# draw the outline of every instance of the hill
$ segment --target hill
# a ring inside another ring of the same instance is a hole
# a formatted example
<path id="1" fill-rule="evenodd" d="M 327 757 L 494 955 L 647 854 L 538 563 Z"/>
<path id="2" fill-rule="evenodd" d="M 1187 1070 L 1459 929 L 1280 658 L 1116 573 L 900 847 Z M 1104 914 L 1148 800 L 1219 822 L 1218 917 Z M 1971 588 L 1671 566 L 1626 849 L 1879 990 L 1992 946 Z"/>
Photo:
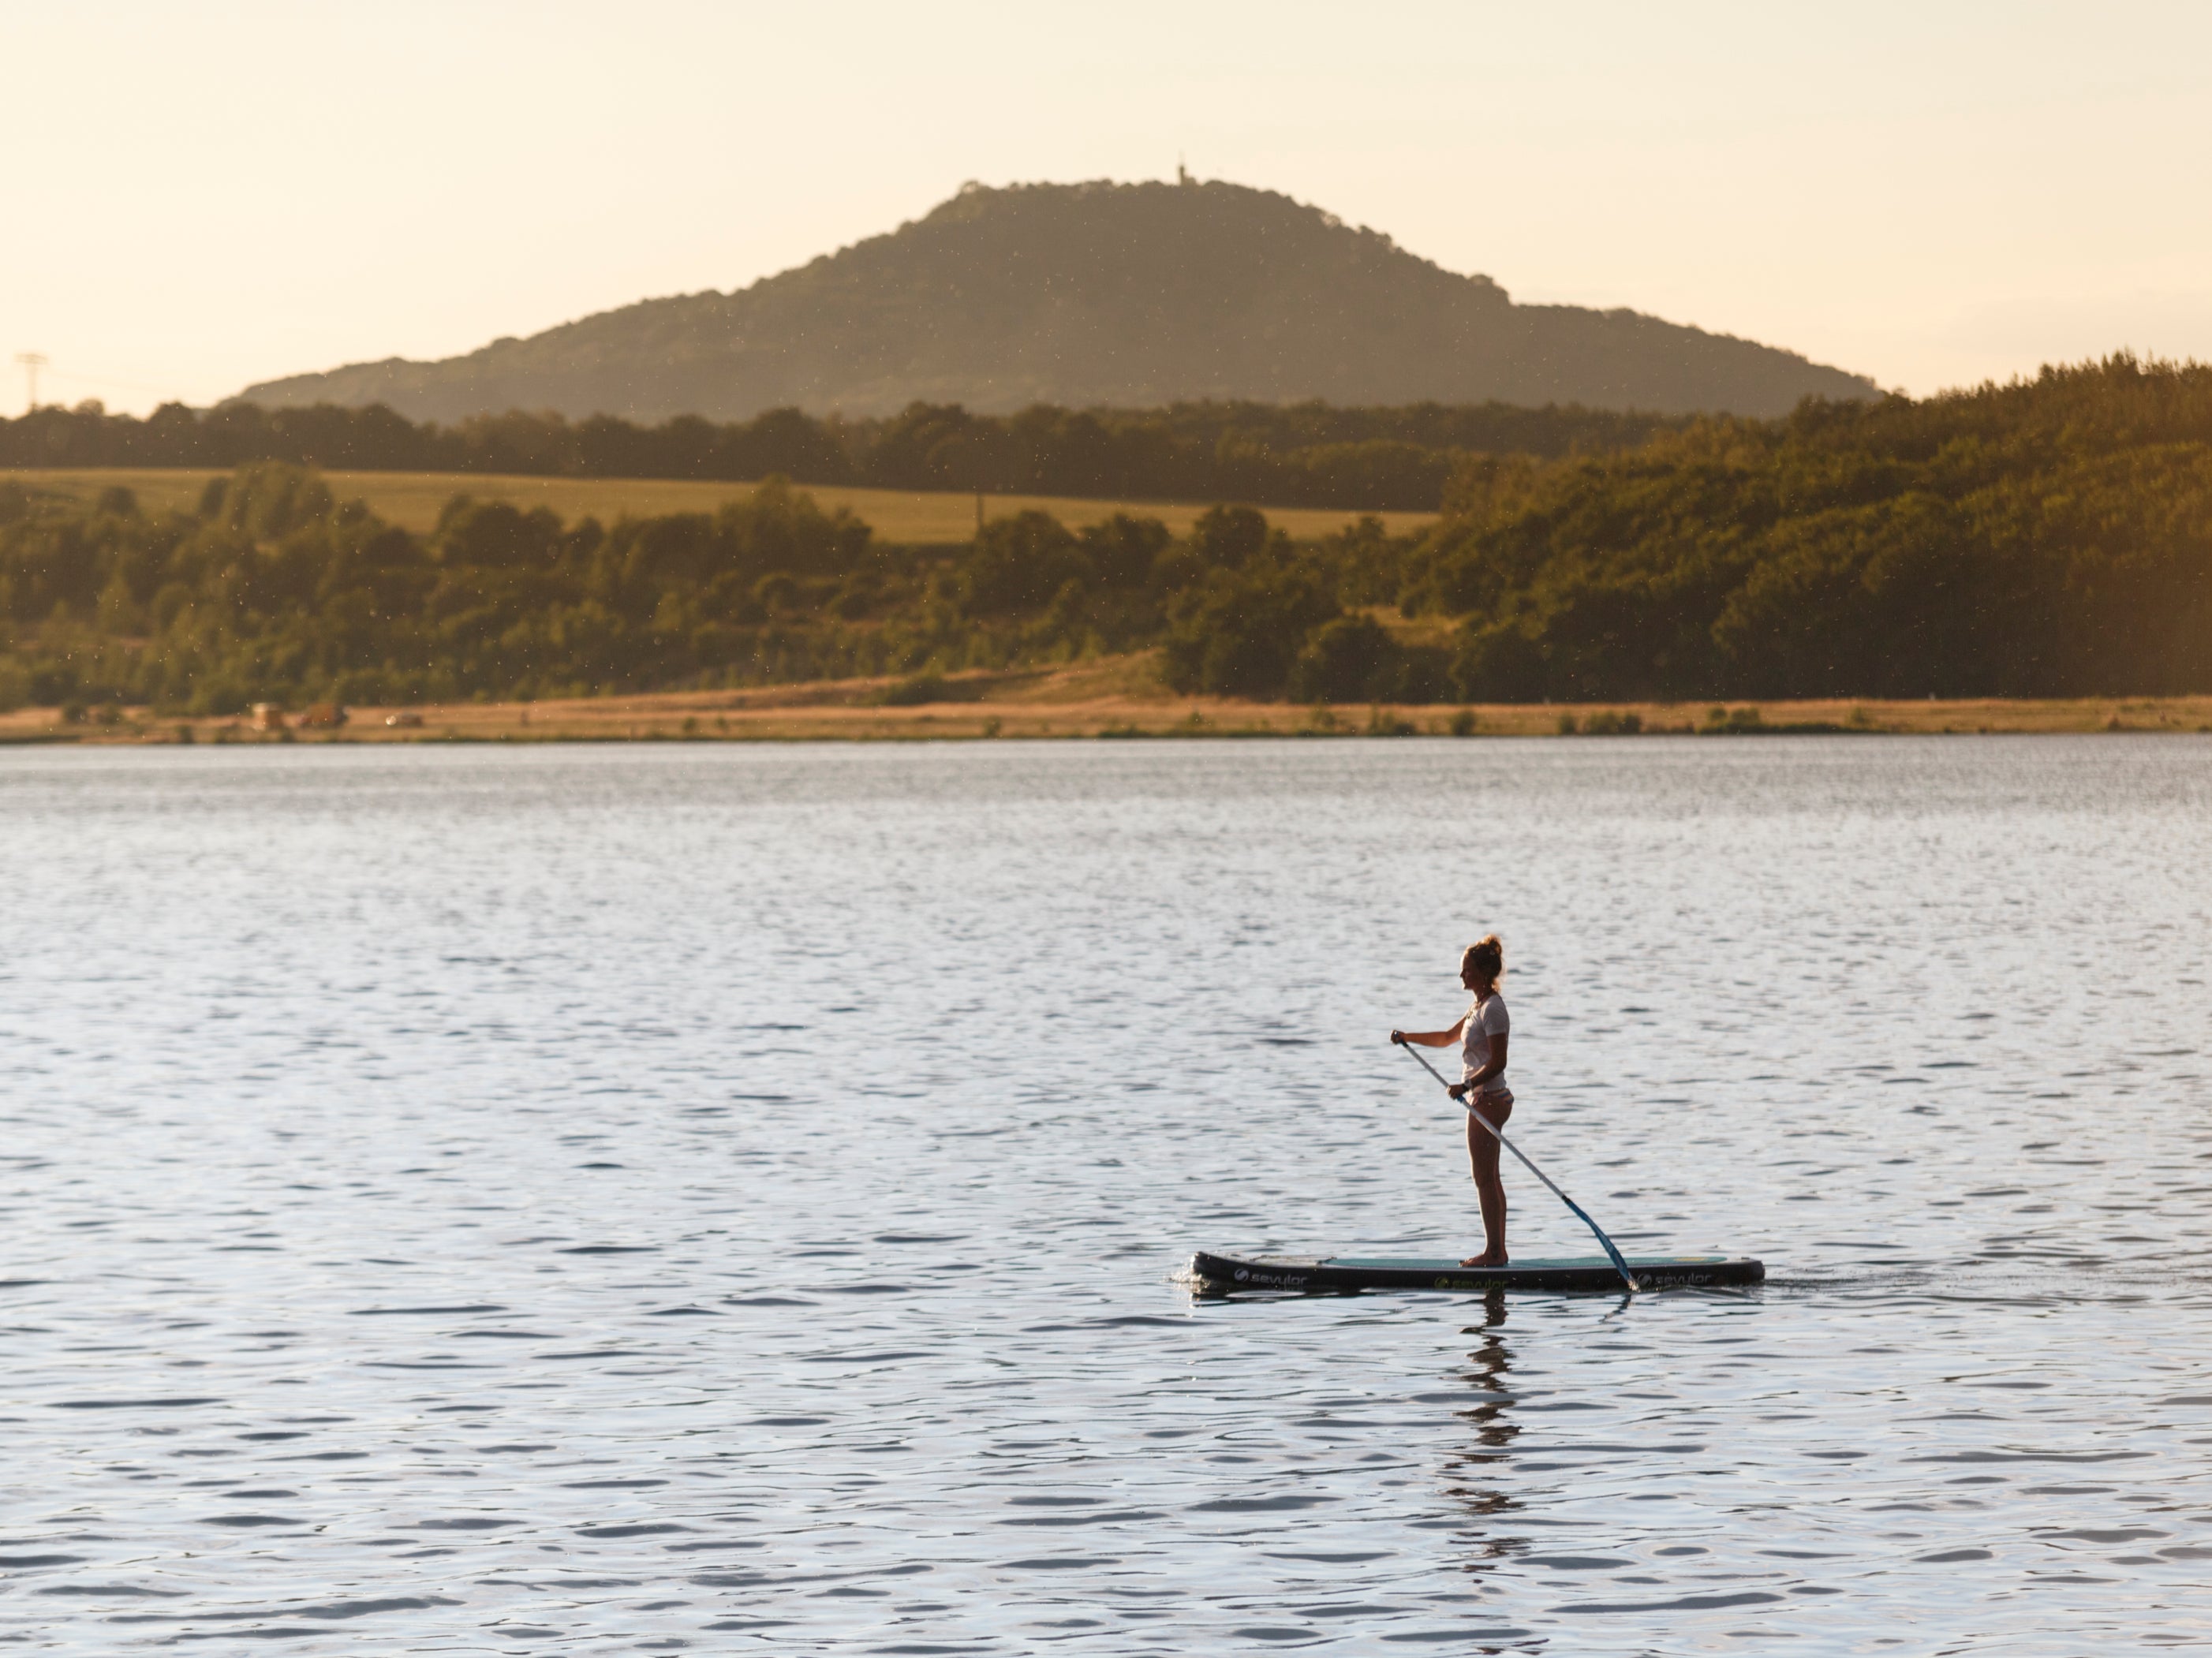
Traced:
<path id="1" fill-rule="evenodd" d="M 1289 197 L 1221 182 L 968 186 L 920 220 L 738 290 L 653 299 L 441 361 L 382 361 L 260 383 L 240 395 L 264 406 L 385 404 L 414 418 L 447 421 L 514 408 L 651 420 L 688 413 L 730 421 L 787 406 L 859 416 L 887 414 L 917 400 L 1002 412 L 1043 402 L 1073 407 L 1133 407 L 1194 400 L 1360 404 L 1577 403 L 1599 409 L 1774 416 L 1808 397 L 1850 400 L 1875 396 L 1872 382 L 1779 349 L 1623 310 L 1517 305 L 1489 277 L 1457 275 Z"/>

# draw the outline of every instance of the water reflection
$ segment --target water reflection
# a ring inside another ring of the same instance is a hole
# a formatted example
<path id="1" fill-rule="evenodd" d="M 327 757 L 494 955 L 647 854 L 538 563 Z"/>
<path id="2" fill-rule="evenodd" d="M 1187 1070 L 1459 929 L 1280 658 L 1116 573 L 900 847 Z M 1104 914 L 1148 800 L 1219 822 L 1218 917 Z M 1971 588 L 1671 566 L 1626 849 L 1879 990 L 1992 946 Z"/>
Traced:
<path id="1" fill-rule="evenodd" d="M 1519 1508 L 1519 1502 L 1504 1485 L 1487 1478 L 1507 1457 L 1523 1429 L 1510 1415 L 1515 1401 L 1508 1380 L 1514 1357 L 1504 1332 L 1508 1315 L 1508 1297 L 1503 1289 L 1486 1291 L 1482 1323 L 1463 1328 L 1461 1334 L 1480 1338 L 1460 1375 L 1476 1401 L 1451 1413 L 1458 1420 L 1474 1425 L 1473 1442 L 1448 1456 L 1445 1492 L 1477 1522 L 1467 1537 L 1474 1550 L 1467 1569 L 1480 1572 L 1499 1559 L 1527 1551 L 1528 1539 L 1496 1531 L 1497 1520 Z"/>

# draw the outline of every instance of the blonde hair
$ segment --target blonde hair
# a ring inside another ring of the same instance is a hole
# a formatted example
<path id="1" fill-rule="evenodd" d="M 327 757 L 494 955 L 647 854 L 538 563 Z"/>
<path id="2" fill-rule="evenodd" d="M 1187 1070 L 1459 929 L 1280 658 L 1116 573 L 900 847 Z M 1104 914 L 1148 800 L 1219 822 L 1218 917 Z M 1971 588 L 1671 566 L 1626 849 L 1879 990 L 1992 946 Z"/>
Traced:
<path id="1" fill-rule="evenodd" d="M 1503 944 L 1498 935 L 1492 933 L 1467 947 L 1462 955 L 1460 971 L 1464 975 L 1472 968 L 1479 982 L 1494 985 L 1504 971 Z"/>

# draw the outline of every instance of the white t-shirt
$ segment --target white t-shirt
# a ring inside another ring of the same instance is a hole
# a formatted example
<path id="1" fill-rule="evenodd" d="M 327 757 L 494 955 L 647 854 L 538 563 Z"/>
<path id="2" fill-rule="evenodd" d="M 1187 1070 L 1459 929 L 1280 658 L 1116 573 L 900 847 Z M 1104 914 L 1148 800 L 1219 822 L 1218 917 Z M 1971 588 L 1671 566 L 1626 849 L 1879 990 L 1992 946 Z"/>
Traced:
<path id="1" fill-rule="evenodd" d="M 1490 1060 L 1489 1036 L 1508 1035 L 1510 1029 L 1509 1015 L 1502 994 L 1494 991 L 1488 998 L 1472 1005 L 1465 1019 L 1462 1053 L 1462 1080 L 1472 1079 Z M 1506 1091 L 1503 1069 L 1486 1081 L 1480 1091 L 1486 1094 Z"/>

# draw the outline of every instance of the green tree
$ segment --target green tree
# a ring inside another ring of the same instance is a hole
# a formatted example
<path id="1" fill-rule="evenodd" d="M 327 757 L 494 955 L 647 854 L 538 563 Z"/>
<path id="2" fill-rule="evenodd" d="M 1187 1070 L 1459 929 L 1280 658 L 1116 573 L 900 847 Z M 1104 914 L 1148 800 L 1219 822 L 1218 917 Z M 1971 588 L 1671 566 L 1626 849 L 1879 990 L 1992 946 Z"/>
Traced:
<path id="1" fill-rule="evenodd" d="M 1171 687 L 1179 691 L 1261 698 L 1279 696 L 1287 688 L 1292 665 L 1312 630 L 1338 616 L 1341 609 L 1328 582 L 1309 567 L 1268 558 L 1243 569 L 1218 571 L 1179 602 L 1164 647 L 1164 671 Z"/>
<path id="2" fill-rule="evenodd" d="M 974 616 L 990 616 L 1038 608 L 1052 601 L 1068 583 L 1083 584 L 1091 576 L 1091 567 L 1082 544 L 1051 515 L 1030 509 L 1009 519 L 994 519 L 985 525 L 961 562 L 965 608 Z"/>
<path id="3" fill-rule="evenodd" d="M 1404 654 L 1389 632 L 1370 615 L 1339 616 L 1315 629 L 1294 661 L 1289 681 L 1290 695 L 1297 701 L 1334 703 L 1385 699 L 1395 695 Z"/>

